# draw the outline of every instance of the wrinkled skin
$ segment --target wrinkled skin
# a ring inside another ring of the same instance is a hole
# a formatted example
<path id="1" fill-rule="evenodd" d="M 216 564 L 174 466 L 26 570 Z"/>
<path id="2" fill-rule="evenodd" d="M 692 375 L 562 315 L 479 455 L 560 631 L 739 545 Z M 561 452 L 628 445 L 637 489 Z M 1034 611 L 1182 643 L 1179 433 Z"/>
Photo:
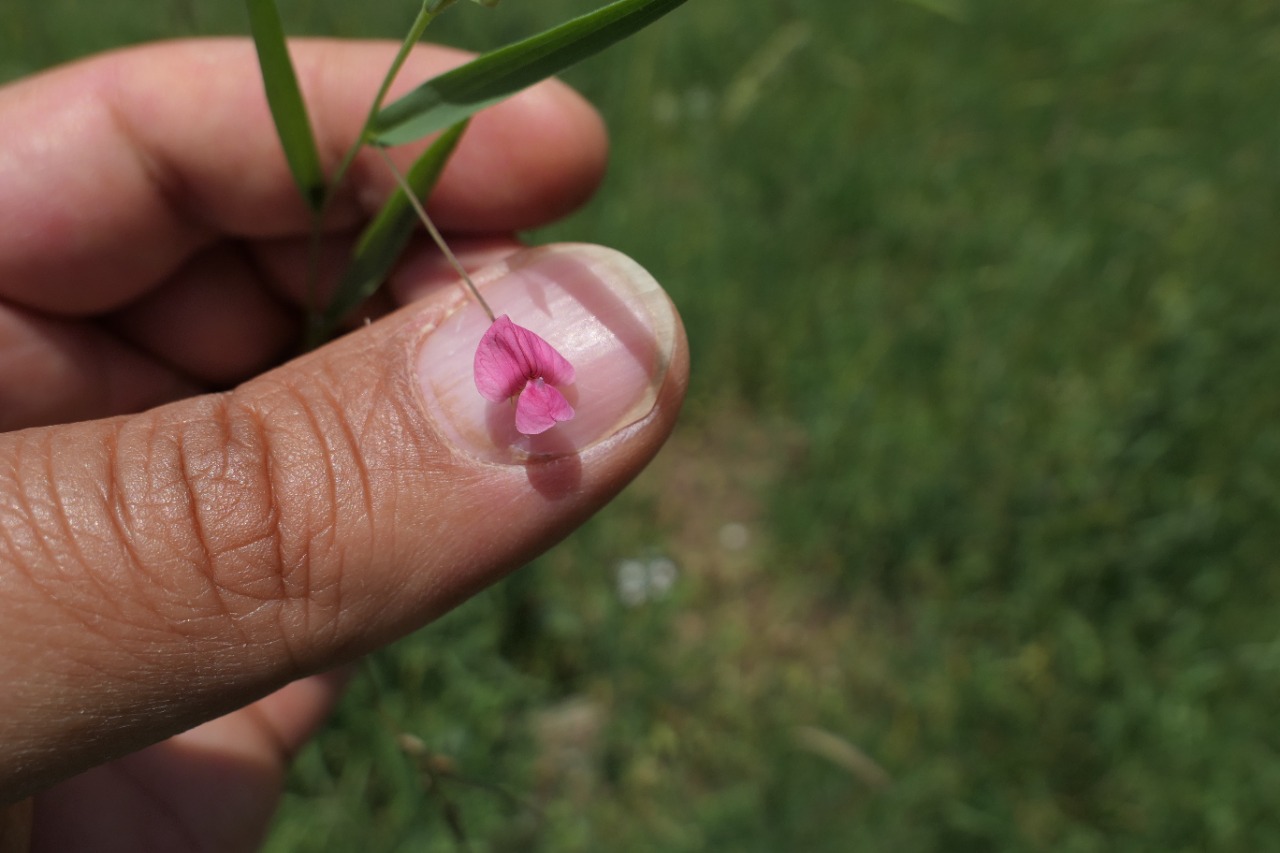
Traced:
<path id="1" fill-rule="evenodd" d="M 412 342 L 391 317 L 241 390 L 152 410 L 157 405 L 229 389 L 285 361 L 294 351 L 303 319 L 308 219 L 278 148 L 247 41 L 171 43 L 111 54 L 37 76 L 0 90 L 0 264 L 0 428 L 0 492 L 0 665 L 7 688 L 0 700 L 0 789 L 9 803 L 36 793 L 34 845 L 39 850 L 215 851 L 255 849 L 269 822 L 289 759 L 321 723 L 341 691 L 345 662 L 423 623 L 549 544 L 600 506 L 643 464 L 669 430 L 674 405 L 660 410 L 631 448 L 584 474 L 576 495 L 555 505 L 514 491 L 518 481 L 458 474 L 380 365 Z M 597 114 L 565 86 L 549 82 L 477 118 L 432 199 L 432 212 L 466 263 L 474 266 L 517 249 L 513 232 L 553 220 L 585 201 L 601 178 L 607 145 Z M 332 167 L 356 131 L 395 45 L 317 41 L 296 45 L 296 62 L 325 160 Z M 321 289 L 330 285 L 355 232 L 394 185 L 376 158 L 361 156 L 326 226 Z M 423 242 L 366 312 L 374 318 L 431 295 L 452 277 Z M 318 443 L 326 461 L 315 494 L 253 479 L 262 459 L 308 459 Z M 527 522 L 488 530 L 461 489 L 488 489 Z M 400 76 L 405 86 L 462 60 L 458 53 L 423 47 Z M 306 515 L 299 527 L 249 531 L 260 486 L 272 512 Z M 367 489 L 368 507 L 339 500 L 345 484 L 391 475 L 402 477 L 393 487 Z M 173 553 L 194 554 L 191 577 L 157 570 Z M 418 482 L 460 483 L 420 499 Z M 423 581 L 407 565 L 446 566 Z M 362 435 L 362 454 L 348 453 L 343 436 Z M 305 546 L 307 577 L 288 555 Z M 394 152 L 403 169 L 422 146 Z M 286 428 L 272 430 L 281 411 L 298 415 Z M 470 557 L 474 541 L 490 543 L 483 559 Z M 301 546 L 280 530 L 305 529 Z M 425 517 L 429 530 L 404 534 Z"/>

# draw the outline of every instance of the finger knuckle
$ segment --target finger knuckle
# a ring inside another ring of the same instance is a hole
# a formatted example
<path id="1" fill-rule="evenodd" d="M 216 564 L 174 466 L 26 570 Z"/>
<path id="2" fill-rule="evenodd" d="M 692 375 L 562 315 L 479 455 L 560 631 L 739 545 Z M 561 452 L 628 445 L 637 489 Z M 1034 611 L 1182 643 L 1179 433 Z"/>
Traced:
<path id="1" fill-rule="evenodd" d="M 332 567 L 341 558 L 340 507 L 361 490 L 360 482 L 340 475 L 349 466 L 360 467 L 356 449 L 336 437 L 326 423 L 341 416 L 312 401 L 295 398 L 282 405 L 279 394 L 270 410 L 233 392 L 203 400 L 201 412 L 186 412 L 177 424 L 154 423 L 146 440 L 144 489 L 123 491 L 131 505 L 124 510 L 134 547 L 171 619 L 217 620 L 232 629 L 238 639 L 258 643 L 285 643 L 295 656 L 305 654 L 301 646 L 334 622 L 340 603 L 340 585 Z"/>

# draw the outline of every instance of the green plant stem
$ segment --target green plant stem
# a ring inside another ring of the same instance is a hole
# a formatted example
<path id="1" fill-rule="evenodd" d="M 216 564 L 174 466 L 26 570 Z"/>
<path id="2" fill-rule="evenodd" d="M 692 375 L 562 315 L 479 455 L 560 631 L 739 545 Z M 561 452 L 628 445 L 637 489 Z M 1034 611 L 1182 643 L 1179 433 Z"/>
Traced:
<path id="1" fill-rule="evenodd" d="M 366 144 L 369 127 L 380 110 L 390 89 L 413 48 L 420 40 L 426 29 L 437 16 L 452 4 L 452 0 L 425 0 L 421 8 L 381 84 L 355 143 L 347 151 L 334 174 L 326 200 L 326 206 L 336 192 L 352 163 L 362 147 Z"/>
<path id="2" fill-rule="evenodd" d="M 413 190 L 382 147 L 375 146 L 375 150 L 379 153 L 435 243 L 440 249 L 448 261 L 461 278 L 466 288 L 483 309 L 492 323 L 496 318 L 494 312 L 483 297 L 465 269 L 449 247 Z"/>
<path id="3" fill-rule="evenodd" d="M 355 141 L 346 151 L 328 184 L 320 206 L 313 219 L 309 244 L 307 269 L 308 319 L 303 348 L 310 350 L 324 343 L 323 337 L 327 334 L 322 311 L 317 304 L 317 287 L 323 222 L 349 170 L 360 150 L 366 144 L 369 127 L 381 109 L 390 89 L 412 50 L 421 39 L 425 31 L 435 18 L 452 4 L 455 0 L 425 0 L 382 81 Z"/>
<path id="4" fill-rule="evenodd" d="M 302 352 L 308 352 L 324 343 L 324 322 L 323 313 L 317 305 L 317 290 L 320 262 L 320 252 L 323 234 L 323 207 L 320 213 L 313 214 L 311 219 L 307 258 L 306 279 L 306 320 L 302 348 Z"/>

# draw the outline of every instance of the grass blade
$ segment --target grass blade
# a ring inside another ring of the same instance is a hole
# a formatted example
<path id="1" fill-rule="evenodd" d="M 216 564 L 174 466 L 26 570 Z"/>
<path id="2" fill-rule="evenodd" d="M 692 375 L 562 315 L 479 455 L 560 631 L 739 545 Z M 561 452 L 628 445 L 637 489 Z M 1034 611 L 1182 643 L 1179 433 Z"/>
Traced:
<path id="1" fill-rule="evenodd" d="M 326 184 L 310 122 L 288 51 L 281 18 L 273 0 L 246 0 L 252 34 L 257 50 L 268 103 L 291 171 L 302 195 L 313 212 L 320 210 L 324 200 Z"/>
<path id="2" fill-rule="evenodd" d="M 620 0 L 615 3 L 524 40 L 486 54 L 463 66 L 432 79 L 382 110 L 370 125 L 369 138 L 374 144 L 393 145 L 409 142 L 454 124 L 532 84 L 555 74 L 638 31 L 682 4 L 686 0 Z"/>
<path id="3" fill-rule="evenodd" d="M 326 309 L 321 332 L 325 338 L 346 313 L 377 291 L 404 249 L 418 224 L 418 220 L 406 195 L 402 190 L 396 190 L 365 229 L 356 245 L 351 263 L 341 279 L 332 302 Z M 465 120 L 444 131 L 412 166 L 405 177 L 419 199 L 425 199 L 430 193 L 468 124 Z"/>

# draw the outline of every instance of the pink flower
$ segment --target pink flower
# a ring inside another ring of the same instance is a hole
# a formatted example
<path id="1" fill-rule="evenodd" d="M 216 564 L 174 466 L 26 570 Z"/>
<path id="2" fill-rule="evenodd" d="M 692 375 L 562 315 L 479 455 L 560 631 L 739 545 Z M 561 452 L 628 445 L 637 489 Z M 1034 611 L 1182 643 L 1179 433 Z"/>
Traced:
<path id="1" fill-rule="evenodd" d="M 572 365 L 546 341 L 533 332 L 513 323 L 507 315 L 500 315 L 492 324 L 481 340 L 474 359 L 474 375 L 476 387 L 483 397 L 493 402 L 501 402 L 517 396 L 515 419 L 516 430 L 525 435 L 535 435 L 545 432 L 557 423 L 573 419 L 575 411 L 555 385 L 568 385 L 574 383 L 575 371 Z"/>

